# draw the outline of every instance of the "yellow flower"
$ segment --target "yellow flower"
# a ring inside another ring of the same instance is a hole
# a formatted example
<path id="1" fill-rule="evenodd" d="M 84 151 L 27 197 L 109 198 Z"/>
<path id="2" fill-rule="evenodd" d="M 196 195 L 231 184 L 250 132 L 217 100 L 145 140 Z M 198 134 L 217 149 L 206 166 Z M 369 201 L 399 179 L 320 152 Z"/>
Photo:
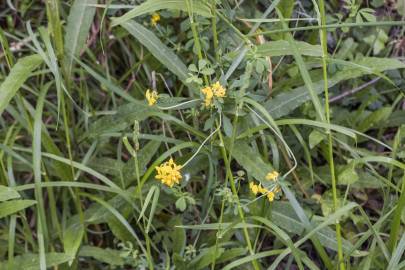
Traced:
<path id="1" fill-rule="evenodd" d="M 259 183 L 259 191 L 261 194 L 265 194 L 267 191 L 267 189 L 263 188 Z"/>
<path id="2" fill-rule="evenodd" d="M 180 170 L 183 167 L 180 165 L 176 165 L 176 164 L 171 157 L 169 161 L 165 162 L 159 166 L 155 167 L 157 174 L 155 178 L 160 181 L 164 184 L 172 188 L 174 184 L 179 184 L 182 177 Z"/>
<path id="3" fill-rule="evenodd" d="M 217 82 L 212 85 L 212 89 L 214 93 L 215 96 L 218 97 L 225 97 L 226 93 L 226 89 L 218 82 Z"/>
<path id="4" fill-rule="evenodd" d="M 256 195 L 259 193 L 259 186 L 254 184 L 255 183 L 251 182 L 250 183 L 249 185 L 252 192 L 253 193 Z"/>
<path id="5" fill-rule="evenodd" d="M 226 93 L 226 90 L 218 81 L 210 86 L 206 86 L 206 87 L 201 89 L 201 92 L 204 94 L 205 98 L 205 106 L 208 107 L 212 105 L 212 100 L 213 102 L 214 97 L 222 98 L 225 97 Z"/>
<path id="6" fill-rule="evenodd" d="M 274 200 L 275 195 L 272 191 L 268 191 L 267 196 L 267 197 L 270 203 L 271 202 Z"/>
<path id="7" fill-rule="evenodd" d="M 156 13 L 156 12 L 152 14 L 151 20 L 151 24 L 152 26 L 156 26 L 158 22 L 159 20 L 160 22 L 160 17 L 159 13 Z"/>
<path id="8" fill-rule="evenodd" d="M 266 179 L 271 181 L 275 181 L 279 175 L 280 174 L 276 171 L 272 171 L 274 172 L 271 172 L 266 175 Z"/>
<path id="9" fill-rule="evenodd" d="M 153 90 L 152 92 L 149 88 L 146 92 L 146 98 L 148 102 L 149 107 L 150 106 L 152 106 L 157 102 L 158 96 L 158 95 L 157 91 Z"/>
<path id="10" fill-rule="evenodd" d="M 212 100 L 214 95 L 212 88 L 209 86 L 206 87 L 200 90 L 204 94 L 205 98 L 205 106 L 208 107 L 212 104 Z"/>
<path id="11" fill-rule="evenodd" d="M 281 190 L 280 186 L 277 184 L 271 188 L 269 189 L 264 188 L 261 184 L 254 184 L 252 181 L 251 183 L 250 181 L 249 186 L 251 190 L 255 195 L 260 194 L 265 195 L 269 201 L 270 202 L 274 201 L 276 194 L 280 192 Z"/>

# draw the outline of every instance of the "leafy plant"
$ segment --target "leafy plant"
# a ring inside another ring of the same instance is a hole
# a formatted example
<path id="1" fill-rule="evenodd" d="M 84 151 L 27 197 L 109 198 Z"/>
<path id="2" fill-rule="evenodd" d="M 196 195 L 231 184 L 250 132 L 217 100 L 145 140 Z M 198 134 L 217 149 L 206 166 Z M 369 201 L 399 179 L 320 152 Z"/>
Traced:
<path id="1" fill-rule="evenodd" d="M 403 6 L 400 2 L 347 0 L 343 1 L 266 1 L 262 0 L 234 1 L 229 0 L 33 1 L 23 0 L 0 3 L 0 153 L 0 269 L 341 269 L 404 269 L 405 143 Z"/>

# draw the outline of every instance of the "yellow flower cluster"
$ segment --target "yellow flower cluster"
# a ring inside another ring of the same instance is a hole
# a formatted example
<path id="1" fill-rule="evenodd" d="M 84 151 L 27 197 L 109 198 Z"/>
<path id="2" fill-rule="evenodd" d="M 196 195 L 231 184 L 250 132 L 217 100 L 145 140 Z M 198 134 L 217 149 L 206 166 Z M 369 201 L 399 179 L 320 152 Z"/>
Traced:
<path id="1" fill-rule="evenodd" d="M 249 186 L 253 194 L 258 195 L 256 194 L 261 194 L 266 195 L 269 201 L 272 202 L 274 199 L 276 194 L 280 192 L 281 190 L 278 184 L 270 190 L 269 190 L 265 188 L 260 184 L 255 184 L 252 182 L 250 182 Z M 276 181 L 279 175 L 279 173 L 275 171 L 271 172 L 266 175 L 266 180 L 272 181 Z"/>
<path id="2" fill-rule="evenodd" d="M 152 105 L 156 104 L 157 100 L 159 97 L 157 91 L 154 90 L 152 91 L 149 89 L 147 90 L 145 95 L 148 102 L 149 107 L 150 106 L 154 106 Z"/>
<path id="3" fill-rule="evenodd" d="M 159 13 L 156 13 L 156 12 L 152 14 L 151 20 L 151 24 L 152 26 L 156 26 L 159 21 L 160 21 L 160 17 Z"/>
<path id="4" fill-rule="evenodd" d="M 213 98 L 216 97 L 221 98 L 225 97 L 226 93 L 226 89 L 218 82 L 215 83 L 200 90 L 204 94 L 205 98 L 205 106 L 208 107 L 212 105 Z"/>
<path id="5" fill-rule="evenodd" d="M 251 181 L 249 185 L 251 190 L 255 195 L 259 194 L 263 194 L 266 195 L 269 201 L 272 202 L 274 200 L 275 194 L 273 191 L 270 191 L 266 189 L 260 184 L 255 184 L 252 182 Z"/>
<path id="6" fill-rule="evenodd" d="M 272 181 L 276 181 L 279 175 L 280 174 L 276 171 L 275 171 L 268 173 L 266 176 L 266 180 Z"/>
<path id="7" fill-rule="evenodd" d="M 181 176 L 180 169 L 183 167 L 180 165 L 176 165 L 176 164 L 171 157 L 170 160 L 166 162 L 165 162 L 159 166 L 155 167 L 157 174 L 155 178 L 160 181 L 164 184 L 172 188 L 174 184 L 179 184 L 179 183 L 182 178 L 182 174 Z"/>

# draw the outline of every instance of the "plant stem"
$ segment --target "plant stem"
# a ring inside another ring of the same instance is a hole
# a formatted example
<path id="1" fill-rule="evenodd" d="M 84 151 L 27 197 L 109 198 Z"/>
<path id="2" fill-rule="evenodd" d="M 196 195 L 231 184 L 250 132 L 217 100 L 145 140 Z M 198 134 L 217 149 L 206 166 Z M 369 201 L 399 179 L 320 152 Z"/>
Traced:
<path id="1" fill-rule="evenodd" d="M 323 0 L 319 0 L 319 6 L 320 10 L 321 22 L 320 22 L 322 27 L 320 31 L 321 43 L 323 53 L 322 56 L 322 63 L 324 84 L 325 100 L 325 107 L 326 121 L 329 125 L 330 123 L 329 94 L 328 87 L 327 64 L 327 59 L 328 55 L 327 48 L 327 35 L 325 25 L 326 25 L 325 6 Z M 334 161 L 333 154 L 333 150 L 332 131 L 328 128 L 328 159 L 331 177 L 333 200 L 333 209 L 335 213 L 339 206 L 337 195 L 337 181 L 335 173 Z M 339 219 L 337 219 L 335 229 L 338 248 L 338 264 L 340 270 L 345 270 L 345 266 L 343 256 L 341 229 Z"/>
<path id="2" fill-rule="evenodd" d="M 138 187 L 137 189 L 140 200 L 141 208 L 143 208 L 142 188 L 141 183 L 140 177 L 139 164 L 137 154 L 137 149 L 134 149 L 133 154 L 135 169 Z M 143 220 L 144 232 L 144 234 L 146 241 L 147 260 L 148 260 L 149 269 L 153 270 L 154 268 L 153 259 L 151 255 L 151 251 L 150 240 L 149 234 L 146 231 L 146 226 L 145 219 L 141 219 Z"/>
<path id="3" fill-rule="evenodd" d="M 194 43 L 197 51 L 198 59 L 201 60 L 203 59 L 202 51 L 200 42 L 196 26 L 196 24 L 194 21 L 192 10 L 192 4 L 189 0 L 186 1 L 187 5 L 190 22 L 191 27 L 193 35 Z M 204 75 L 204 80 L 206 85 L 210 84 L 209 83 L 209 81 L 207 75 Z"/>
<path id="4" fill-rule="evenodd" d="M 398 239 L 400 238 L 401 218 L 403 211 L 405 207 L 405 172 L 402 178 L 402 189 L 400 197 L 398 201 L 398 203 L 394 213 L 394 217 L 391 223 L 390 234 L 389 240 L 388 243 L 388 248 L 390 252 L 393 252 L 397 244 Z"/>
<path id="5" fill-rule="evenodd" d="M 228 181 L 230 182 L 231 188 L 233 195 L 236 199 L 238 210 L 239 217 L 240 217 L 243 224 L 245 224 L 245 219 L 242 207 L 241 206 L 237 192 L 235 184 L 230 166 L 230 161 L 227 156 L 224 142 L 223 138 L 222 133 L 223 132 L 219 131 L 219 135 L 221 146 L 221 151 L 226 167 L 226 173 Z M 248 249 L 251 255 L 254 255 L 254 251 L 251 242 L 247 228 L 244 225 L 243 230 L 246 243 L 247 241 Z M 255 270 L 259 270 L 260 269 L 259 265 L 256 260 L 252 260 L 252 264 Z"/>
<path id="6" fill-rule="evenodd" d="M 219 46 L 218 36 L 217 31 L 217 23 L 216 4 L 216 0 L 212 0 L 212 4 L 211 8 L 213 16 L 212 19 L 212 29 L 213 41 L 215 56 L 216 61 L 218 62 L 220 61 L 218 48 Z"/>
<path id="7" fill-rule="evenodd" d="M 280 29 L 268 31 L 259 32 L 259 33 L 255 32 L 250 34 L 245 35 L 247 36 L 266 35 L 269 35 L 277 33 L 283 33 L 291 31 L 303 31 L 310 30 L 329 29 L 333 29 L 347 27 L 347 28 L 358 27 L 365 27 L 386 26 L 400 26 L 405 25 L 405 21 L 384 21 L 380 22 L 375 22 L 353 23 L 344 23 L 330 24 L 328 25 L 324 24 L 321 26 L 310 26 L 298 27 L 286 29 Z"/>

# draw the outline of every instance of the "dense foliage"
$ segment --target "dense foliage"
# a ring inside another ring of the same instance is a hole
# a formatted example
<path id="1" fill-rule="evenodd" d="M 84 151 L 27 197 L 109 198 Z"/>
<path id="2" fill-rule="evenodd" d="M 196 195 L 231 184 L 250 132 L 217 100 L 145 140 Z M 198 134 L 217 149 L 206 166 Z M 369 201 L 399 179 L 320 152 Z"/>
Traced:
<path id="1" fill-rule="evenodd" d="M 69 0 L 7 0 L 0 3 L 0 269 L 329 269 L 404 269 L 405 233 L 405 98 L 405 35 L 405 5 L 403 0 L 281 0 Z"/>

